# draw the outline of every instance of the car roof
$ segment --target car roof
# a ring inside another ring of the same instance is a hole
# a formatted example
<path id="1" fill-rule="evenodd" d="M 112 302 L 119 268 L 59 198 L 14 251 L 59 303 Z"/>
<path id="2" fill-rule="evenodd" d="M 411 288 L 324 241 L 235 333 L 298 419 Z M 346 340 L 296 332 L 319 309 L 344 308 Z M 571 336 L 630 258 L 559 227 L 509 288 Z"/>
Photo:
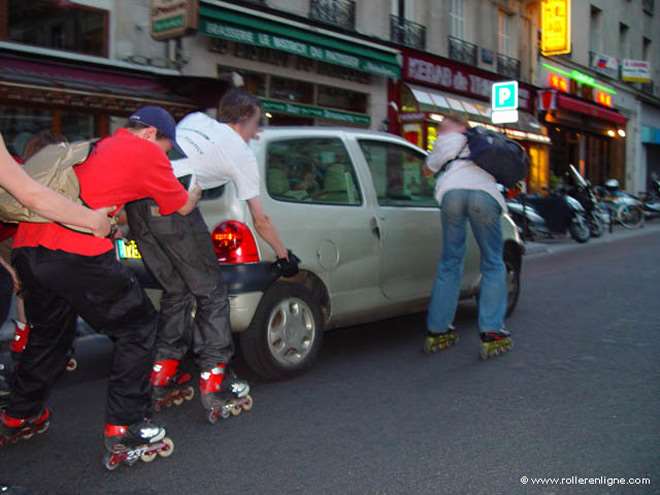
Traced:
<path id="1" fill-rule="evenodd" d="M 275 126 L 271 127 L 261 127 L 260 135 L 294 134 L 298 133 L 312 134 L 343 133 L 351 134 L 370 135 L 376 137 L 391 138 L 402 140 L 401 136 L 395 134 L 359 128 L 335 126 Z"/>

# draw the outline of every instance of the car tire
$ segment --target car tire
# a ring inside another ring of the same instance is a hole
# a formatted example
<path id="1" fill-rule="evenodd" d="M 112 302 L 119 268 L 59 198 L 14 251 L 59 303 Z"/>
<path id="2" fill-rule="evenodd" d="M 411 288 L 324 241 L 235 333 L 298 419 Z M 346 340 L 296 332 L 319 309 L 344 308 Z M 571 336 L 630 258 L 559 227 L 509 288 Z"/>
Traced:
<path id="1" fill-rule="evenodd" d="M 296 283 L 276 282 L 264 293 L 249 327 L 239 335 L 241 352 L 248 366 L 259 376 L 268 380 L 280 380 L 294 377 L 305 372 L 316 362 L 323 341 L 323 327 L 320 304 L 306 286 Z"/>
<path id="2" fill-rule="evenodd" d="M 521 260 L 515 258 L 515 256 L 508 253 L 504 255 L 504 259 L 507 275 L 507 292 L 508 296 L 507 301 L 507 307 L 505 317 L 507 318 L 512 315 L 516 308 L 518 303 L 521 289 L 520 283 L 521 279 Z M 478 308 L 479 302 L 479 292 L 474 297 Z"/>

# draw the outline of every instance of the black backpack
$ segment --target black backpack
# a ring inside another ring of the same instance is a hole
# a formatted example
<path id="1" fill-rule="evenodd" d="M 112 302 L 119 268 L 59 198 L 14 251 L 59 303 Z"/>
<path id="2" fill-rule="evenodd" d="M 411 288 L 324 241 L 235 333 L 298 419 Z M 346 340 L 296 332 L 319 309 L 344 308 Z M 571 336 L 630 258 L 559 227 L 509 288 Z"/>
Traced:
<path id="1" fill-rule="evenodd" d="M 470 152 L 469 156 L 459 158 L 463 150 L 458 153 L 456 157 L 448 162 L 442 167 L 441 172 L 445 170 L 450 163 L 458 159 L 470 160 L 494 177 L 497 182 L 508 188 L 512 187 L 517 183 L 527 177 L 529 166 L 529 158 L 525 149 L 515 141 L 507 138 L 502 134 L 479 126 L 468 130 L 465 134 Z"/>

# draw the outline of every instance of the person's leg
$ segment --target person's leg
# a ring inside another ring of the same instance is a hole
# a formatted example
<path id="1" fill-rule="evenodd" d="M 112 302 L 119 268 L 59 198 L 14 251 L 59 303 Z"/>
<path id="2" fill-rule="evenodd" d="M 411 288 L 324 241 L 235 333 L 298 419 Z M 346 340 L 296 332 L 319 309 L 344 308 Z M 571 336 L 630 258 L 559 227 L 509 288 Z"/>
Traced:
<path id="1" fill-rule="evenodd" d="M 228 363 L 233 355 L 233 342 L 229 320 L 229 307 L 227 287 L 221 279 L 217 258 L 212 245 L 211 236 L 200 212 L 197 208 L 189 216 L 171 215 L 175 230 L 181 234 L 180 242 L 168 242 L 168 238 L 159 227 L 154 227 L 160 219 L 152 218 L 150 224 L 152 231 L 196 302 L 195 321 L 193 327 L 193 351 L 197 356 L 198 365 L 203 369 L 209 369 L 220 363 Z"/>
<path id="2" fill-rule="evenodd" d="M 441 207 L 442 229 L 443 234 L 442 243 L 442 255 L 438 266 L 427 317 L 427 327 L 430 332 L 437 333 L 448 331 L 454 319 L 460 293 L 466 244 L 467 192 L 463 190 L 451 190 L 444 195 Z"/>
<path id="3" fill-rule="evenodd" d="M 58 253 L 41 248 L 22 248 L 14 251 L 14 263 L 22 281 L 27 308 L 27 315 L 32 329 L 28 343 L 17 365 L 13 382 L 13 389 L 7 413 L 12 417 L 25 418 L 39 414 L 43 407 L 53 385 L 64 370 L 68 359 L 67 354 L 75 337 L 77 315 L 69 302 L 54 290 L 52 286 L 53 282 L 71 275 L 58 261 Z"/>
<path id="4" fill-rule="evenodd" d="M 163 289 L 159 314 L 155 361 L 170 360 L 181 361 L 190 347 L 189 339 L 184 338 L 189 332 L 188 328 L 192 323 L 193 297 L 163 245 L 176 245 L 185 241 L 183 233 L 173 221 L 172 216 L 154 217 L 151 209 L 157 205 L 151 200 L 143 200 L 127 204 L 126 209 L 131 236 L 137 243 L 145 264 Z M 189 251 L 188 256 L 195 257 Z"/>
<path id="5" fill-rule="evenodd" d="M 106 423 L 114 425 L 129 425 L 143 421 L 150 413 L 150 388 L 149 379 L 153 361 L 156 335 L 157 313 L 135 276 L 129 269 L 118 262 L 112 251 L 100 256 L 92 257 L 69 255 L 70 273 L 75 274 L 73 282 L 62 282 L 59 289 L 70 297 L 75 310 L 94 328 L 108 334 L 113 338 L 115 346 L 109 380 L 106 411 Z"/>
<path id="6" fill-rule="evenodd" d="M 498 202 L 488 193 L 480 191 L 472 191 L 469 196 L 468 205 L 468 213 L 472 230 L 481 252 L 481 262 L 480 267 L 482 276 L 480 289 L 479 306 L 479 326 L 481 332 L 496 332 L 503 329 L 507 303 L 506 269 L 503 259 L 503 244 L 501 226 L 501 219 L 502 209 Z"/>

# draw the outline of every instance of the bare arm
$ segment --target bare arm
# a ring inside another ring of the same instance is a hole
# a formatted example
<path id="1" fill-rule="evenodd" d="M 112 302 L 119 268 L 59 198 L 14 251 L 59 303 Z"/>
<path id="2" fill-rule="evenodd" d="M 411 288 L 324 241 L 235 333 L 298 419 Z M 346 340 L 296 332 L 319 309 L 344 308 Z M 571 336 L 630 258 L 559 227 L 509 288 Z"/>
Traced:
<path id="1" fill-rule="evenodd" d="M 260 237 L 268 243 L 275 252 L 278 258 L 284 258 L 288 259 L 288 252 L 281 239 L 275 227 L 268 216 L 264 212 L 260 199 L 257 197 L 248 200 L 248 204 L 255 228 Z"/>
<path id="2" fill-rule="evenodd" d="M 198 203 L 201 198 L 202 192 L 201 188 L 196 186 L 188 192 L 188 199 L 184 206 L 180 208 L 177 212 L 181 215 L 186 216 L 190 214 L 194 210 Z"/>
<path id="3" fill-rule="evenodd" d="M 91 210 L 70 200 L 35 181 L 27 175 L 21 166 L 17 164 L 9 154 L 0 135 L 0 186 L 4 188 L 26 207 L 43 217 L 54 221 L 86 228 L 92 230 L 94 234 L 100 237 L 108 236 L 111 227 L 108 214 L 113 208 L 105 208 L 98 210 Z"/>

